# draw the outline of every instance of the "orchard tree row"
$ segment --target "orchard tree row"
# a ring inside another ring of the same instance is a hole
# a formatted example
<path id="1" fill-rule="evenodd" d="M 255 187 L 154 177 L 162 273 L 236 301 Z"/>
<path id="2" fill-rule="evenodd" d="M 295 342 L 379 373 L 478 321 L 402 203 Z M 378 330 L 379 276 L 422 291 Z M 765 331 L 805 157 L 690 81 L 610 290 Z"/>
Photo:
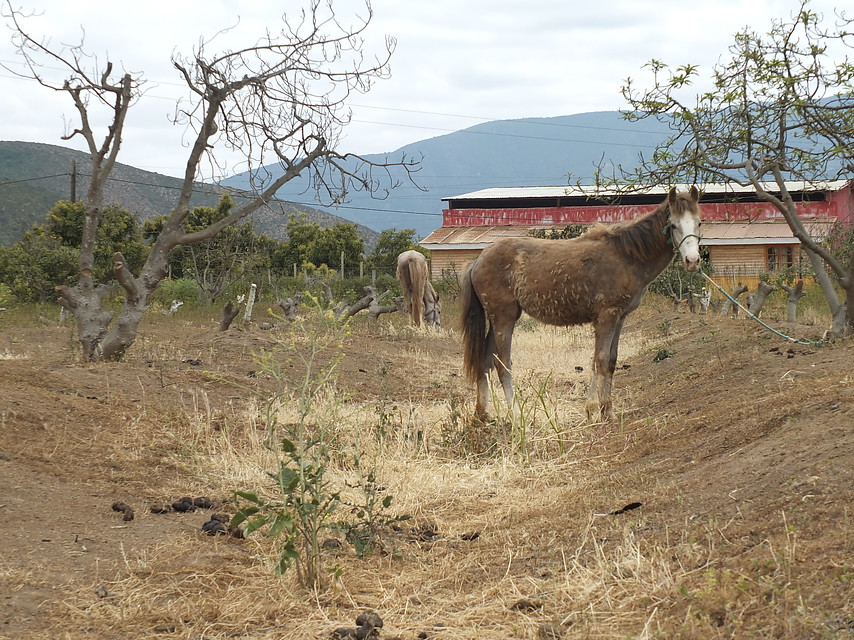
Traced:
<path id="1" fill-rule="evenodd" d="M 170 279 L 186 279 L 196 282 L 202 302 L 215 302 L 247 279 L 294 274 L 324 266 L 334 270 L 339 269 L 343 252 L 346 275 L 358 275 L 360 267 L 368 273 L 394 274 L 396 255 L 416 247 L 415 230 L 384 230 L 375 246 L 368 254 L 364 240 L 353 223 L 338 223 L 325 228 L 303 215 L 290 215 L 286 225 L 287 240 L 281 241 L 256 232 L 249 221 L 227 227 L 210 239 L 177 248 L 169 257 L 168 270 Z M 81 202 L 59 201 L 47 215 L 45 223 L 32 226 L 15 245 L 0 248 L 0 281 L 19 302 L 40 302 L 56 299 L 56 285 L 76 286 L 79 272 L 79 256 L 86 206 Z M 167 216 L 161 216 L 143 222 L 134 214 L 114 205 L 102 208 L 94 252 L 94 279 L 101 284 L 113 279 L 113 255 L 118 252 L 124 256 L 129 268 L 135 272 L 144 264 Z M 196 206 L 183 222 L 187 233 L 207 227 L 228 216 L 234 204 L 226 194 L 216 208 Z"/>

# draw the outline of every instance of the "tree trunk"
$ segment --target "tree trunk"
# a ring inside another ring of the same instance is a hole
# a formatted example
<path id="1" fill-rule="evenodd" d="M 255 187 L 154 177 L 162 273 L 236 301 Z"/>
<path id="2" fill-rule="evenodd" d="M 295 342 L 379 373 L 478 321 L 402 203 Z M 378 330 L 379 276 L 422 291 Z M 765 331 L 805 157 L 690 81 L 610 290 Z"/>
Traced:
<path id="1" fill-rule="evenodd" d="M 755 295 L 749 305 L 748 312 L 754 316 L 758 317 L 761 312 L 761 310 L 767 300 L 768 295 L 776 289 L 776 287 L 766 282 L 760 282 Z"/>
<path id="2" fill-rule="evenodd" d="M 787 303 L 787 322 L 792 323 L 796 322 L 797 314 L 797 303 L 805 294 L 803 290 L 804 284 L 803 280 L 799 279 L 794 288 L 784 284 L 780 285 L 782 289 L 787 292 L 788 296 Z"/>
<path id="3" fill-rule="evenodd" d="M 732 306 L 732 313 L 733 317 L 738 316 L 738 305 L 733 304 L 733 300 L 737 300 L 738 297 L 748 291 L 748 287 L 739 282 L 737 286 L 723 304 L 719 315 L 722 317 L 728 315 Z"/>
<path id="4" fill-rule="evenodd" d="M 113 255 L 114 267 L 113 276 L 125 290 L 125 300 L 115 321 L 111 324 L 113 313 L 103 309 L 103 302 L 110 289 L 103 285 L 93 285 L 91 270 L 83 268 L 78 284 L 72 288 L 61 286 L 56 288 L 61 304 L 74 313 L 84 357 L 87 361 L 102 360 L 120 360 L 129 346 L 134 342 L 138 326 L 147 307 L 147 298 L 163 277 L 150 279 L 154 284 L 146 285 L 144 279 L 136 279 L 126 268 L 126 262 L 122 254 L 118 252 Z M 161 272 L 165 273 L 165 262 Z"/>
<path id="5" fill-rule="evenodd" d="M 219 331 L 222 332 L 227 331 L 233 321 L 239 313 L 240 309 L 240 304 L 236 305 L 230 300 L 224 307 L 222 316 L 219 325 Z"/>
<path id="6" fill-rule="evenodd" d="M 854 333 L 854 247 L 852 247 L 849 255 L 848 272 L 846 276 L 841 283 L 845 291 L 846 297 L 846 302 L 841 306 L 845 309 L 846 325 L 842 330 L 840 335 Z"/>
<path id="7" fill-rule="evenodd" d="M 78 334 L 78 338 L 81 344 L 84 360 L 91 361 L 99 359 L 100 349 L 100 344 L 107 332 L 114 313 L 102 309 L 103 301 L 109 291 L 108 287 L 101 285 L 92 285 L 91 279 L 81 278 L 77 285 L 72 288 L 64 285 L 55 287 L 61 306 L 74 316 Z"/>
<path id="8" fill-rule="evenodd" d="M 296 318 L 303 295 L 301 294 L 297 294 L 292 298 L 288 298 L 285 300 L 281 300 L 276 304 L 283 310 L 284 318 L 287 322 L 294 322 Z"/>
<path id="9" fill-rule="evenodd" d="M 346 320 L 355 315 L 361 311 L 369 308 L 372 302 L 376 297 L 376 289 L 373 285 L 368 285 L 363 288 L 366 295 L 351 305 L 347 306 L 339 305 L 339 309 L 336 313 L 336 317 L 340 320 Z"/>
<path id="10" fill-rule="evenodd" d="M 815 277 L 827 301 L 832 318 L 832 324 L 830 330 L 830 335 L 835 337 L 842 336 L 852 328 L 851 320 L 848 316 L 847 305 L 840 301 L 835 289 L 831 278 L 827 272 L 823 259 L 807 246 L 803 246 L 812 266 Z M 850 292 L 846 287 L 846 296 L 850 296 Z"/>
<path id="11" fill-rule="evenodd" d="M 333 303 L 334 299 L 331 289 L 328 283 L 324 282 L 322 285 L 327 304 L 331 305 Z"/>
<path id="12" fill-rule="evenodd" d="M 388 305 L 382 306 L 378 304 L 379 300 L 388 292 L 385 292 L 379 299 L 372 301 L 372 302 L 369 308 L 369 317 L 375 321 L 379 315 L 386 313 L 390 313 L 399 311 L 403 313 L 404 305 L 403 297 L 398 296 L 393 299 L 394 305 Z"/>

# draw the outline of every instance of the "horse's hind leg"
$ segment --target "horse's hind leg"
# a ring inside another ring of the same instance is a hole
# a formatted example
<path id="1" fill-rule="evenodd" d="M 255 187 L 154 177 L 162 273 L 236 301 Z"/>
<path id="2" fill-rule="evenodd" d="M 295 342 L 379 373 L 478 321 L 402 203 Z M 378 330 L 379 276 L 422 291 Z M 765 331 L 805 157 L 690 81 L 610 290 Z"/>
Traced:
<path id="1" fill-rule="evenodd" d="M 495 335 L 491 326 L 485 338 L 486 342 L 485 357 L 484 361 L 480 363 L 476 383 L 477 396 L 476 405 L 476 416 L 482 420 L 488 418 L 488 411 L 490 403 L 490 393 L 488 375 L 493 363 L 493 355 L 496 351 Z"/>
<path id="2" fill-rule="evenodd" d="M 512 357 L 511 353 L 513 333 L 516 322 L 521 314 L 521 309 L 517 307 L 515 313 L 510 311 L 511 315 L 496 319 L 492 321 L 495 333 L 495 364 L 508 406 L 516 416 L 518 408 L 514 403 L 514 391 L 512 379 Z"/>

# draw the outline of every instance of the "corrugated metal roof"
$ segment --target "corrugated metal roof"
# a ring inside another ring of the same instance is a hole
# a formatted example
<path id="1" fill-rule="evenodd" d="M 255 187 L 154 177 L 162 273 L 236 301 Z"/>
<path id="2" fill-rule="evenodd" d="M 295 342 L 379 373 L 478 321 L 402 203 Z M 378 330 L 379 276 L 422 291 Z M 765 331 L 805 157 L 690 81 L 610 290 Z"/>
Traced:
<path id="1" fill-rule="evenodd" d="M 705 222 L 703 226 L 703 239 L 702 244 L 707 245 L 773 244 L 800 244 L 786 222 L 770 222 L 760 221 L 751 223 L 741 222 Z M 835 222 L 831 220 L 812 220 L 807 223 L 807 230 L 813 238 L 819 241 L 824 239 Z"/>
<path id="2" fill-rule="evenodd" d="M 599 196 L 610 197 L 621 194 L 616 190 L 599 190 L 593 186 L 568 186 L 511 187 L 500 187 L 488 188 L 464 194 L 442 198 L 443 201 L 477 199 L 536 198 L 552 198 L 578 196 L 589 197 Z M 807 191 L 836 191 L 848 184 L 848 180 L 810 182 L 798 181 L 785 182 L 786 188 L 789 192 Z M 755 189 L 751 186 L 743 186 L 732 184 L 709 183 L 696 185 L 701 193 L 720 194 L 754 193 Z M 636 194 L 665 195 L 669 192 L 671 186 L 653 186 L 632 193 Z M 780 192 L 776 184 L 765 182 L 762 187 L 771 193 Z M 693 185 L 675 185 L 678 190 L 687 190 Z"/>
<path id="3" fill-rule="evenodd" d="M 504 237 L 521 237 L 528 236 L 531 230 L 539 227 L 524 225 L 509 225 L 505 226 L 458 226 L 442 227 L 436 230 L 423 239 L 420 244 L 426 247 L 433 245 L 476 245 L 468 248 L 475 248 L 482 247 Z M 561 225 L 561 229 L 567 225 Z"/>

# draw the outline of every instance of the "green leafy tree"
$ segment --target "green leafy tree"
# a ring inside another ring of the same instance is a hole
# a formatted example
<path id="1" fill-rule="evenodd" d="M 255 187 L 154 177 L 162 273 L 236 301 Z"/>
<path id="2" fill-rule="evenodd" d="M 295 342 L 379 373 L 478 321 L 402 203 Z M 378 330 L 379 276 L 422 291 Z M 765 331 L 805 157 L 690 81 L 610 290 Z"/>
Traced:
<path id="1" fill-rule="evenodd" d="M 577 237 L 583 234 L 589 227 L 581 224 L 570 224 L 561 229 L 533 229 L 529 234 L 533 237 L 547 239 L 569 239 Z"/>
<path id="2" fill-rule="evenodd" d="M 358 233 L 356 225 L 352 223 L 338 223 L 325 228 L 316 222 L 309 221 L 305 214 L 297 215 L 291 214 L 286 227 L 288 241 L 275 251 L 272 260 L 274 268 L 289 274 L 296 264 L 298 269 L 309 263 L 317 267 L 324 265 L 332 269 L 340 268 L 342 251 L 344 254 L 345 266 L 357 265 L 363 256 L 365 248 L 364 240 Z"/>
<path id="3" fill-rule="evenodd" d="M 72 286 L 77 282 L 78 274 L 72 263 L 78 261 L 86 208 L 81 202 L 59 201 L 47 215 L 44 224 L 33 226 L 18 243 L 3 251 L 0 260 L 0 280 L 5 281 L 20 301 L 44 301 L 56 297 L 55 287 L 59 285 Z M 117 206 L 109 206 L 99 212 L 103 223 L 98 227 L 93 252 L 93 278 L 99 282 L 105 282 L 111 278 L 113 269 L 112 259 L 115 252 L 122 252 L 132 267 L 138 268 L 144 263 L 148 250 L 143 239 L 137 216 Z"/>
<path id="4" fill-rule="evenodd" d="M 335 269 L 340 267 L 343 253 L 344 269 L 357 269 L 364 255 L 365 244 L 363 239 L 358 233 L 355 223 L 337 223 L 329 227 L 322 228 L 308 247 L 308 261 L 316 266 L 325 265 L 331 268 Z"/>
<path id="5" fill-rule="evenodd" d="M 310 247 L 319 234 L 321 229 L 320 225 L 315 222 L 309 222 L 305 214 L 290 214 L 286 226 L 286 231 L 288 239 L 276 253 L 274 259 L 274 267 L 288 273 L 292 270 L 295 264 L 299 270 L 309 259 Z"/>
<path id="6" fill-rule="evenodd" d="M 673 133 L 631 172 L 599 173 L 598 183 L 643 185 L 688 182 L 728 182 L 752 187 L 760 198 L 772 204 L 780 212 L 805 251 L 834 318 L 831 333 L 838 336 L 854 329 L 854 259 L 846 265 L 808 231 L 785 182 L 792 180 L 812 182 L 850 176 L 854 171 L 854 68 L 847 56 L 854 45 L 851 35 L 852 20 L 840 14 L 829 28 L 824 26 L 822 16 L 810 10 L 808 0 L 803 0 L 790 19 L 776 20 L 764 35 L 747 29 L 736 34 L 728 56 L 713 68 L 710 90 L 692 96 L 691 84 L 699 76 L 699 68 L 691 64 L 673 68 L 655 59 L 646 65 L 651 74 L 650 88 L 639 90 L 632 79 L 627 80 L 622 90 L 632 109 L 624 115 L 631 120 L 655 118 L 668 124 Z M 848 304 L 841 303 L 832 279 L 844 290 Z"/>
<path id="7" fill-rule="evenodd" d="M 249 275 L 260 266 L 267 264 L 266 255 L 260 252 L 260 247 L 251 222 L 245 222 L 224 228 L 221 232 L 208 239 L 183 247 L 176 253 L 182 276 L 194 279 L 208 301 L 215 301 L 234 284 Z M 185 228 L 188 233 L 200 231 L 223 220 L 229 215 L 234 203 L 228 195 L 224 195 L 216 207 L 195 207 L 185 221 Z"/>
<path id="8" fill-rule="evenodd" d="M 55 288 L 58 283 L 70 285 L 76 280 L 79 252 L 77 248 L 68 246 L 56 237 L 46 233 L 44 226 L 39 225 L 26 232 L 21 240 L 8 248 L 0 247 L 0 281 L 8 286 L 15 298 L 22 302 L 42 302 L 56 298 Z"/>
<path id="9" fill-rule="evenodd" d="M 416 238 L 416 231 L 412 229 L 401 229 L 392 228 L 383 230 L 373 250 L 369 255 L 367 261 L 368 267 L 380 273 L 395 274 L 397 266 L 397 257 L 405 251 L 416 250 L 429 257 L 429 251 L 418 245 Z"/>
<path id="10" fill-rule="evenodd" d="M 121 252 L 130 268 L 139 269 L 143 264 L 148 254 L 138 216 L 127 211 L 116 205 L 103 207 L 99 213 L 101 222 L 97 229 L 93 254 L 95 278 L 101 283 L 112 277 L 113 265 L 113 257 L 116 252 Z M 87 208 L 83 202 L 58 201 L 48 214 L 44 227 L 46 233 L 58 239 L 62 245 L 79 250 L 83 235 L 84 221 Z"/>

